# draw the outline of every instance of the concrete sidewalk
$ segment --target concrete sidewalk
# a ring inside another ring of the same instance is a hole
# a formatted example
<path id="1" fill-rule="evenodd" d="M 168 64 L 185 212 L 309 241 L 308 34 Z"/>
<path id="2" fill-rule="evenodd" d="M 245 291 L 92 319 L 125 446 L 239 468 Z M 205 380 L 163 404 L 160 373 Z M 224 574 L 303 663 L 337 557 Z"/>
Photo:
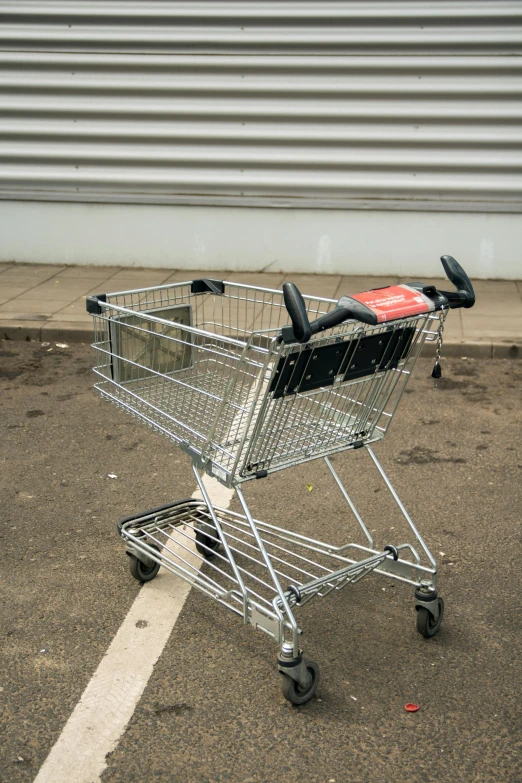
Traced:
<path id="1" fill-rule="evenodd" d="M 92 338 L 92 318 L 85 311 L 85 299 L 88 294 L 106 293 L 208 277 L 279 289 L 286 280 L 294 282 L 303 293 L 333 298 L 399 282 L 408 282 L 406 278 L 327 275 L 305 275 L 277 273 L 240 273 L 116 267 L 93 267 L 2 263 L 0 267 L 0 338 L 15 340 L 90 342 Z M 470 310 L 458 310 L 451 313 L 444 332 L 443 356 L 518 358 L 522 357 L 522 281 L 473 281 L 478 303 Z M 448 290 L 452 288 L 448 280 L 436 279 L 427 281 Z"/>

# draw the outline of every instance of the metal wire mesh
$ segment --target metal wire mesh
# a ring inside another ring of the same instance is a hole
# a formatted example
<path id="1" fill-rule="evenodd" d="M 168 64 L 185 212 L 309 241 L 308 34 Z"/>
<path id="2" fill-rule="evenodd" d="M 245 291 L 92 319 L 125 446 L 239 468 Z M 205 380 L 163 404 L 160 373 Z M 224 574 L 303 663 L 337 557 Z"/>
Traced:
<path id="1" fill-rule="evenodd" d="M 273 601 L 278 598 L 278 591 L 268 572 L 251 528 L 245 516 L 228 510 L 214 507 L 243 584 L 238 582 L 213 523 L 209 510 L 202 501 L 187 499 L 157 513 L 148 512 L 121 525 L 125 540 L 147 553 L 147 547 L 157 548 L 153 555 L 165 566 L 238 614 L 243 615 L 245 606 L 241 586 L 245 591 L 250 622 L 253 608 L 277 621 Z M 334 590 L 339 590 L 351 582 L 356 582 L 383 562 L 385 555 L 354 544 L 341 553 L 334 552 L 328 544 L 255 520 L 255 524 L 262 537 L 264 545 L 278 579 L 283 586 L 305 587 L 300 602 L 301 606 L 317 595 L 323 597 Z M 269 632 L 269 624 L 262 629 Z"/>
<path id="2" fill-rule="evenodd" d="M 426 335 L 435 334 L 431 315 L 416 316 L 373 327 L 350 321 L 313 338 L 307 345 L 284 344 L 277 340 L 281 327 L 289 322 L 282 292 L 225 282 L 223 292 L 195 291 L 192 282 L 109 295 L 94 319 L 99 392 L 170 437 L 200 460 L 200 464 L 224 482 L 248 479 L 261 470 L 273 471 L 383 437 Z M 335 308 L 336 301 L 304 296 L 310 320 Z"/>

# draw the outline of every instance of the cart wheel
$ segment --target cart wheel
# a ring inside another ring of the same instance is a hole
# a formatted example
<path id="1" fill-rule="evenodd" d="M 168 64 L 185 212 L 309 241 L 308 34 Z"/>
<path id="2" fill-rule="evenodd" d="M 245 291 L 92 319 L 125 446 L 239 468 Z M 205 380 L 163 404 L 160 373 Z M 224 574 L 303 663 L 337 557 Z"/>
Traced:
<path id="1" fill-rule="evenodd" d="M 439 609 L 439 615 L 437 620 L 434 620 L 433 616 L 425 607 L 417 606 L 417 616 L 416 621 L 417 631 L 423 636 L 427 638 L 435 636 L 439 630 L 442 622 L 444 611 L 444 602 L 442 598 L 437 598 Z"/>
<path id="2" fill-rule="evenodd" d="M 149 566 L 146 565 L 134 555 L 130 555 L 130 570 L 132 575 L 137 581 L 144 582 L 150 581 L 156 577 L 160 567 L 160 563 L 154 562 Z M 151 548 L 156 549 L 159 555 L 160 550 L 158 546 L 154 544 L 151 544 Z"/>
<path id="3" fill-rule="evenodd" d="M 307 703 L 314 695 L 317 689 L 320 679 L 319 667 L 316 662 L 310 659 L 304 659 L 308 670 L 312 677 L 311 683 L 307 689 L 303 689 L 296 681 L 286 674 L 282 675 L 283 679 L 282 688 L 283 695 L 286 700 L 297 706 Z"/>
<path id="4" fill-rule="evenodd" d="M 215 538 L 213 538 L 206 534 L 201 530 L 196 528 L 195 535 L 195 544 L 197 552 L 205 558 L 209 560 L 213 558 L 220 546 L 220 541 L 215 539 L 217 536 L 217 531 L 213 530 Z"/>

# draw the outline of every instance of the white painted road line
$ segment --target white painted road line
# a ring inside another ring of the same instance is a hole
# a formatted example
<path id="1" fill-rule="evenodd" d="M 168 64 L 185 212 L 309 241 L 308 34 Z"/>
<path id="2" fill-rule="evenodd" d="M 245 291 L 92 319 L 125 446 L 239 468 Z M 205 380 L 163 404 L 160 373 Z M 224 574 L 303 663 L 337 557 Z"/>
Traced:
<path id="1" fill-rule="evenodd" d="M 97 783 L 106 766 L 106 755 L 115 749 L 151 676 L 154 666 L 166 644 L 190 590 L 190 585 L 161 568 L 158 577 L 142 588 L 59 737 L 33 783 Z M 234 493 L 206 475 L 204 481 L 213 503 L 227 509 Z M 194 564 L 199 568 L 200 558 L 193 557 Z M 197 490 L 192 497 L 201 497 Z"/>

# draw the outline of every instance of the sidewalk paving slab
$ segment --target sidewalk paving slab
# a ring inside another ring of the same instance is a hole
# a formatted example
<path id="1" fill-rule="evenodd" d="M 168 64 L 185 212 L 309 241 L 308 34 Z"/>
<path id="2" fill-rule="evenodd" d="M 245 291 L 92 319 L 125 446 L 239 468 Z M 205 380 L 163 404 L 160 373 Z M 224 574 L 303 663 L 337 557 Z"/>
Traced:
<path id="1" fill-rule="evenodd" d="M 92 318 L 84 309 L 87 295 L 136 289 L 186 281 L 202 277 L 229 280 L 279 290 L 285 281 L 293 281 L 302 293 L 336 299 L 343 295 L 394 284 L 407 282 L 412 278 L 386 277 L 270 273 L 133 268 L 121 267 L 77 266 L 1 263 L 0 268 L 0 335 L 1 339 L 46 341 L 91 342 L 93 338 Z M 443 355 L 476 358 L 522 358 L 522 281 L 473 280 L 478 302 L 472 310 L 456 310 L 447 321 L 444 332 Z M 424 280 L 444 290 L 451 290 L 450 282 L 441 278 Z M 426 353 L 433 353 L 433 343 L 425 346 Z"/>

